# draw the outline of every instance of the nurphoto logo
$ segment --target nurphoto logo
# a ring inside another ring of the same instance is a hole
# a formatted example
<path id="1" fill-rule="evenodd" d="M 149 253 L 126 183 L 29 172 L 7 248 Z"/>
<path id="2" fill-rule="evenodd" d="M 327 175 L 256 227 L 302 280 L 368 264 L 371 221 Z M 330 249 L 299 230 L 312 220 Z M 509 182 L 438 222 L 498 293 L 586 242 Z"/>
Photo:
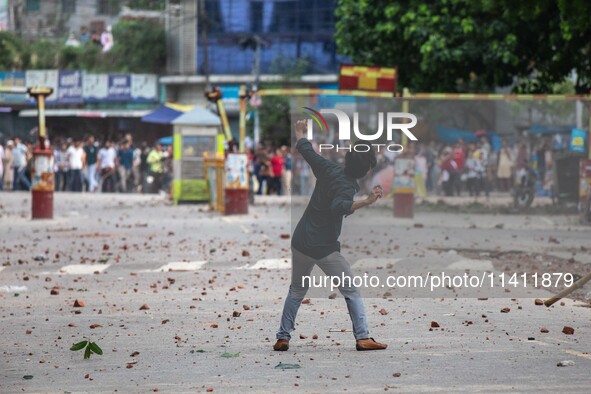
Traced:
<path id="1" fill-rule="evenodd" d="M 359 112 L 353 112 L 353 132 L 357 140 L 356 144 L 351 144 L 351 121 L 349 115 L 342 110 L 334 109 L 321 109 L 318 111 L 308 107 L 304 107 L 306 114 L 310 116 L 307 122 L 307 138 L 312 141 L 313 137 L 314 122 L 322 132 L 329 132 L 329 126 L 323 114 L 335 115 L 338 125 L 337 135 L 339 141 L 349 141 L 349 144 L 343 145 L 328 143 L 323 143 L 319 144 L 319 151 L 334 150 L 339 151 L 341 150 L 362 152 L 369 151 L 372 147 L 376 148 L 378 152 L 383 149 L 393 152 L 402 152 L 403 148 L 402 144 L 392 143 L 369 143 L 371 141 L 379 140 L 383 135 L 385 129 L 387 142 L 393 141 L 394 130 L 397 130 L 403 133 L 412 141 L 417 141 L 416 136 L 409 130 L 418 124 L 416 116 L 410 113 L 402 112 L 378 112 L 378 128 L 376 132 L 372 134 L 368 134 L 359 130 Z M 360 141 L 367 141 L 368 143 L 364 143 Z"/>

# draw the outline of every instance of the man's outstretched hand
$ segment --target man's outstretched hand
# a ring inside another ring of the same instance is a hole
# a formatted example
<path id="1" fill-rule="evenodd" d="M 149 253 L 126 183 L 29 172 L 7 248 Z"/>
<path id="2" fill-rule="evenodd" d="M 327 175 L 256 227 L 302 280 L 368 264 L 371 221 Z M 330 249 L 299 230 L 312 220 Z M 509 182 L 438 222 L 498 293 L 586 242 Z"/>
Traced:
<path id="1" fill-rule="evenodd" d="M 382 185 L 378 185 L 373 188 L 368 197 L 362 200 L 358 200 L 353 202 L 351 209 L 351 213 L 363 207 L 368 206 L 376 202 L 379 198 L 383 197 L 383 190 L 381 186 Z"/>
<path id="2" fill-rule="evenodd" d="M 378 199 L 383 197 L 383 189 L 380 185 L 376 185 L 372 190 L 367 198 L 367 199 L 370 205 L 371 204 L 375 203 Z"/>
<path id="3" fill-rule="evenodd" d="M 307 125 L 307 121 L 305 120 L 298 120 L 295 125 L 295 131 L 296 141 L 300 140 L 302 138 L 306 138 Z"/>

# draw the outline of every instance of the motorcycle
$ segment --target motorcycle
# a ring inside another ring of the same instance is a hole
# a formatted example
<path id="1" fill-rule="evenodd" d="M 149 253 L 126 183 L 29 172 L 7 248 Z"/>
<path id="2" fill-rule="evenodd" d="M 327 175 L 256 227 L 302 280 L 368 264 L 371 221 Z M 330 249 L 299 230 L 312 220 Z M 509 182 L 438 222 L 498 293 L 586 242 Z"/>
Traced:
<path id="1" fill-rule="evenodd" d="M 513 198 L 514 208 L 519 209 L 525 209 L 529 208 L 532 204 L 535 196 L 535 185 L 537 176 L 536 173 L 529 165 L 523 172 L 520 176 L 519 182 L 513 190 Z"/>

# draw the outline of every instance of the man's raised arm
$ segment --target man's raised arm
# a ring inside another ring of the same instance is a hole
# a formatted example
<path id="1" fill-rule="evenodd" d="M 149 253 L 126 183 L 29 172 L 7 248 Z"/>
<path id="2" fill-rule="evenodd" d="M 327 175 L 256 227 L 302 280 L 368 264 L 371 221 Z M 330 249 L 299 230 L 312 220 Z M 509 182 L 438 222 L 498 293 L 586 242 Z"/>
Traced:
<path id="1" fill-rule="evenodd" d="M 295 125 L 296 147 L 298 151 L 310 166 L 316 178 L 320 178 L 330 166 L 332 163 L 327 159 L 315 152 L 310 142 L 306 137 L 306 133 L 307 125 L 305 120 L 298 120 Z"/>

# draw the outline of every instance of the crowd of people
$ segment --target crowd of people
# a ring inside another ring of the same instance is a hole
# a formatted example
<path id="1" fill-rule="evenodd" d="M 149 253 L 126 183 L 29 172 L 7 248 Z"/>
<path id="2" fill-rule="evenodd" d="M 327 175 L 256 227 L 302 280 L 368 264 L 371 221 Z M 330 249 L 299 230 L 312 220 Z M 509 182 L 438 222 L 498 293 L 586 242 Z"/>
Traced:
<path id="1" fill-rule="evenodd" d="M 499 149 L 494 150 L 486 136 L 482 136 L 477 142 L 466 143 L 461 139 L 452 145 L 434 142 L 410 145 L 407 150 L 414 157 L 416 196 L 422 199 L 427 193 L 448 196 L 459 196 L 465 193 L 471 196 L 489 195 L 491 190 L 509 192 L 518 178 L 532 165 L 531 158 L 535 159 L 538 176 L 544 187 L 551 183 L 553 152 L 551 141 L 541 139 L 532 150 L 524 140 L 519 140 L 511 146 L 506 140 L 502 140 Z M 173 176 L 173 161 L 172 146 L 155 145 L 151 147 L 144 143 L 135 145 L 130 134 L 118 141 L 105 140 L 100 143 L 91 134 L 83 139 L 57 138 L 53 148 L 55 191 L 145 193 L 169 192 Z M 261 143 L 254 147 L 252 142 L 246 145 L 249 158 L 252 190 L 257 194 L 291 195 L 292 190 L 301 195 L 309 195 L 313 188 L 315 179 L 309 168 L 296 152 L 292 158 L 291 149 L 285 145 L 278 147 Z M 0 188 L 7 190 L 30 190 L 33 145 L 15 137 L 0 146 Z M 383 169 L 394 165 L 400 154 L 383 150 L 377 154 L 378 164 L 372 174 L 376 177 Z M 331 158 L 336 161 L 343 160 L 345 152 L 335 152 Z M 367 179 L 368 187 L 373 179 Z"/>
<path id="2" fill-rule="evenodd" d="M 438 146 L 434 143 L 424 146 L 417 146 L 415 156 L 417 193 L 419 197 L 424 197 L 424 190 L 438 195 L 453 196 L 459 196 L 465 192 L 470 196 L 477 197 L 483 193 L 487 198 L 491 190 L 503 192 L 509 192 L 531 167 L 535 166 L 542 187 L 549 188 L 552 181 L 552 152 L 547 141 L 543 139 L 538 141 L 538 145 L 530 148 L 525 140 L 519 139 L 511 146 L 506 139 L 501 140 L 500 148 L 495 152 L 486 136 L 482 136 L 477 142 L 467 143 L 460 139 L 455 145 L 442 144 Z"/>
<path id="3" fill-rule="evenodd" d="M 467 195 L 477 197 L 482 195 L 489 197 L 491 191 L 510 192 L 518 180 L 534 165 L 543 189 L 549 189 L 553 181 L 553 150 L 551 141 L 541 138 L 532 146 L 524 139 L 519 139 L 510 144 L 507 139 L 502 139 L 499 147 L 495 150 L 486 136 L 481 136 L 477 141 L 466 143 L 461 139 L 454 144 L 446 144 L 434 141 L 425 144 L 421 143 L 410 144 L 404 154 L 392 152 L 382 149 L 377 154 L 378 164 L 371 175 L 361 181 L 362 188 L 369 190 L 372 183 L 389 184 L 394 175 L 394 171 L 382 171 L 394 166 L 399 157 L 413 157 L 415 164 L 414 180 L 417 198 L 422 199 L 427 193 L 435 195 L 456 196 Z M 303 160 L 296 153 L 293 159 L 289 156 L 289 176 L 291 180 L 293 167 L 293 181 L 292 186 L 297 194 L 307 195 L 311 192 L 315 179 Z M 272 165 L 264 166 L 262 171 L 258 170 L 257 163 L 272 162 L 271 159 L 279 160 L 287 154 L 284 148 L 277 150 L 260 147 L 253 156 L 255 161 L 254 170 L 259 184 L 270 176 L 268 183 L 273 186 L 273 178 L 264 171 L 273 171 Z M 343 162 L 346 149 L 339 152 L 333 151 L 322 154 L 331 156 L 332 161 Z M 283 189 L 271 186 L 270 193 Z M 318 152 L 318 144 L 313 141 L 313 145 Z M 380 179 L 382 173 L 387 179 Z"/>
<path id="4" fill-rule="evenodd" d="M 271 146 L 266 146 L 260 142 L 254 152 L 250 148 L 248 151 L 251 167 L 250 171 L 253 176 L 252 186 L 258 195 L 264 194 L 291 195 L 292 165 L 292 155 L 289 147 L 285 145 L 275 149 Z"/>
<path id="5" fill-rule="evenodd" d="M 158 143 L 151 147 L 144 143 L 134 146 L 131 134 L 116 142 L 108 139 L 100 143 L 90 134 L 83 139 L 70 138 L 64 139 L 57 138 L 52 148 L 53 156 L 55 191 L 121 193 L 149 193 L 168 192 L 171 184 L 173 163 L 172 146 L 164 147 Z M 33 162 L 33 145 L 22 141 L 18 136 L 0 145 L 0 188 L 14 191 L 31 189 L 31 174 Z"/>

